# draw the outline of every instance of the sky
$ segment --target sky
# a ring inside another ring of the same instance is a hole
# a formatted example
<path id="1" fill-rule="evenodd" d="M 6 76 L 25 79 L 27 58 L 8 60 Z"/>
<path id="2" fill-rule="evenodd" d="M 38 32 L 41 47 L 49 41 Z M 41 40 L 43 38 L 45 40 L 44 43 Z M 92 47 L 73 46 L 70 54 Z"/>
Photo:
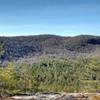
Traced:
<path id="1" fill-rule="evenodd" d="M 91 35 L 100 35 L 100 0 L 0 0 L 0 36 L 10 36 L 29 35 L 48 34 L 60 35 L 65 36 L 71 36 L 84 34 Z"/>

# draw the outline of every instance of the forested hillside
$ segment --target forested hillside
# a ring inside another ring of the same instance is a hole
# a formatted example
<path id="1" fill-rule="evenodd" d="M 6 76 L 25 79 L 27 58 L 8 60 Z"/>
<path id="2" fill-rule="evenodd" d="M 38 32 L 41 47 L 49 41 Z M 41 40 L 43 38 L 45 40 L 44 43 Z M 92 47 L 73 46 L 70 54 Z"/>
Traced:
<path id="1" fill-rule="evenodd" d="M 60 55 L 68 57 L 70 57 L 70 58 L 74 56 L 76 57 L 77 56 L 80 54 L 86 54 L 86 55 L 91 53 L 93 54 L 95 52 L 99 54 L 100 46 L 100 37 L 92 36 L 90 36 L 86 35 L 88 36 L 82 35 L 84 36 L 68 37 L 63 37 L 52 35 L 40 35 L 36 36 L 31 36 L 23 37 L 25 36 L 17 37 L 0 37 L 0 42 L 2 42 L 4 46 L 4 52 L 2 56 L 1 57 L 2 60 L 18 60 L 20 58 L 31 57 L 38 56 L 36 55 L 40 56 L 44 54 L 45 55 Z"/>
<path id="2" fill-rule="evenodd" d="M 12 95 L 24 93 L 30 92 L 28 93 L 39 92 L 72 92 L 100 92 L 100 52 L 99 54 L 100 46 L 100 37 L 90 36 L 84 36 L 68 37 L 64 37 L 48 35 L 42 35 L 38 36 L 20 37 L 0 37 L 0 62 L 1 60 L 0 67 L 0 96 L 7 94 Z M 23 62 L 19 59 L 21 58 L 25 59 L 29 59 L 29 57 L 32 58 L 30 57 L 36 58 L 36 61 L 29 63 L 31 62 Z M 78 59 L 73 59 L 72 54 L 76 55 L 74 56 Z M 5 64 L 3 64 L 2 61 L 7 61 L 5 60 L 9 61 Z M 38 56 L 41 56 L 41 59 L 38 59 Z M 80 53 L 82 55 L 78 57 L 77 57 Z M 84 57 L 83 53 L 87 55 Z M 89 56 L 88 55 L 92 54 L 92 56 L 87 57 Z M 16 63 L 15 59 L 19 61 Z M 49 55 L 49 57 L 46 56 Z M 53 57 L 50 56 L 53 55 Z"/>

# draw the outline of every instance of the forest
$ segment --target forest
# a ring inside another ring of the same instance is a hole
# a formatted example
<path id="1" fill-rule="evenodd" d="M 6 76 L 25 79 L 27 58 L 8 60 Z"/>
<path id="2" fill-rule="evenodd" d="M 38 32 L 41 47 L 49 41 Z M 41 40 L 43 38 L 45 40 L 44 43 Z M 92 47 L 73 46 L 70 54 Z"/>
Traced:
<path id="1" fill-rule="evenodd" d="M 30 65 L 23 63 L 18 65 L 14 65 L 13 62 L 9 62 L 5 67 L 0 66 L 0 92 L 3 93 L 16 94 L 20 93 L 24 93 L 29 92 L 29 93 L 36 92 L 73 92 L 71 93 L 78 92 L 100 92 L 100 58 L 82 59 L 82 58 L 78 60 L 71 60 L 63 59 L 65 60 L 51 59 L 46 59 L 32 65 Z"/>
<path id="2" fill-rule="evenodd" d="M 66 92 L 70 93 L 87 92 L 93 93 L 98 92 L 100 92 L 100 58 L 98 57 L 80 57 L 76 59 L 64 58 L 57 58 L 53 57 L 55 58 L 45 58 L 31 64 L 25 63 L 26 62 L 16 63 L 16 64 L 12 61 L 10 61 L 5 64 L 0 63 L 0 95 L 5 94 L 14 95 L 24 93 L 44 92 Z M 2 56 L 4 52 L 3 46 L 2 42 L 0 45 L 0 55 Z"/>
<path id="3" fill-rule="evenodd" d="M 31 57 L 35 58 L 36 55 L 40 56 L 45 54 L 46 55 L 55 55 L 56 53 L 57 59 L 59 55 L 66 58 L 71 58 L 79 56 L 85 54 L 88 56 L 89 55 L 100 55 L 100 36 L 81 35 L 80 36 L 70 37 L 65 37 L 53 35 L 38 35 L 36 36 L 26 36 L 10 37 L 0 37 L 0 43 L 1 41 L 4 45 L 4 52 L 2 56 L 0 58 L 2 61 L 6 61 L 19 60 L 20 58 Z"/>

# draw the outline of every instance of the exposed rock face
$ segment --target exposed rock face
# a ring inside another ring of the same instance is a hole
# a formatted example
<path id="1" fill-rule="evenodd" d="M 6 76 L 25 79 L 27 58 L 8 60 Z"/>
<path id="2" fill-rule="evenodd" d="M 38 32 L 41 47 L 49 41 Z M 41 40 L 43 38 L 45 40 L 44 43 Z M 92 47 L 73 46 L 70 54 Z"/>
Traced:
<path id="1" fill-rule="evenodd" d="M 91 94 L 87 93 L 86 94 L 84 93 L 85 94 L 79 93 L 70 93 L 66 94 L 68 93 L 64 93 L 50 94 L 44 94 L 36 93 L 35 95 L 29 96 L 16 96 L 12 97 L 12 99 L 17 100 L 100 100 L 100 94 L 95 94 L 89 93 Z"/>

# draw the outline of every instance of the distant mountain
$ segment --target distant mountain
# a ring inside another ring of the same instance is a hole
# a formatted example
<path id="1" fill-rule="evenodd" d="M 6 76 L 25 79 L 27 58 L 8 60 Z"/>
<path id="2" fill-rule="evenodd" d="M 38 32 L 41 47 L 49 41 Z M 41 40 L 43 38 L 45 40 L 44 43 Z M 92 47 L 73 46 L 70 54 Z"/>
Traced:
<path id="1" fill-rule="evenodd" d="M 75 57 L 79 55 L 80 54 L 86 54 L 86 55 L 90 54 L 94 54 L 99 53 L 96 55 L 100 54 L 100 37 L 98 36 L 83 35 L 72 37 L 64 37 L 53 35 L 38 35 L 36 36 L 27 36 L 11 37 L 0 37 L 0 43 L 1 41 L 4 45 L 4 53 L 1 57 L 2 60 L 17 60 L 21 58 L 36 57 L 36 56 L 49 55 L 53 55 L 65 57 Z"/>

